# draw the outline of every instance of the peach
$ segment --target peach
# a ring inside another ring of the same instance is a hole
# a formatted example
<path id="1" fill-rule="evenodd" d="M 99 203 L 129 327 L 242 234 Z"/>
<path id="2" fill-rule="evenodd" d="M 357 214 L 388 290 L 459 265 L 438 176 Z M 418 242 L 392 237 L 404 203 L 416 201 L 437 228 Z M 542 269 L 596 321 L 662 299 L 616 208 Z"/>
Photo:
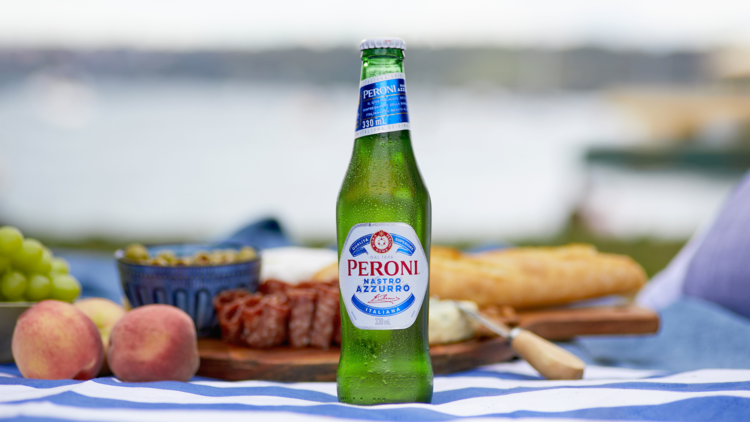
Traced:
<path id="1" fill-rule="evenodd" d="M 192 319 L 183 311 L 171 305 L 154 304 L 136 308 L 128 313 L 116 323 L 111 332 L 108 359 L 110 369 L 121 381 L 132 382 L 163 381 L 169 380 L 188 381 L 197 371 L 200 363 L 198 354 L 196 330 Z"/>
<path id="2" fill-rule="evenodd" d="M 22 375 L 27 378 L 52 379 L 68 379 L 87 380 L 95 377 L 101 368 L 104 356 L 101 338 L 94 323 L 86 315 L 71 304 L 55 300 L 43 300 L 22 313 L 17 320 L 12 339 L 12 355 Z"/>
<path id="3" fill-rule="evenodd" d="M 107 355 L 109 343 L 109 338 L 111 330 L 117 321 L 125 315 L 126 311 L 124 307 L 108 299 L 102 298 L 89 298 L 76 301 L 73 305 L 80 310 L 92 320 L 98 328 L 102 341 L 104 349 L 104 361 L 100 371 L 100 375 L 110 374 L 107 359 Z"/>

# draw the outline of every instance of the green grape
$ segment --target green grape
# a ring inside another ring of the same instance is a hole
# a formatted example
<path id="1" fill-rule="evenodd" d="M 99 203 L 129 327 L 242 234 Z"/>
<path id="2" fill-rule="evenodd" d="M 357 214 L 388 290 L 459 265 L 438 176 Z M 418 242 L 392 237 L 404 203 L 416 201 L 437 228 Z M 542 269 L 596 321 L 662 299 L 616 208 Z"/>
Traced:
<path id="1" fill-rule="evenodd" d="M 70 302 L 74 301 L 80 293 L 81 287 L 78 281 L 72 276 L 65 274 L 58 274 L 54 273 L 51 275 L 52 287 L 52 298 L 63 301 Z"/>
<path id="2" fill-rule="evenodd" d="M 11 268 L 11 259 L 6 256 L 0 255 L 0 273 L 3 273 Z"/>
<path id="3" fill-rule="evenodd" d="M 0 290 L 5 298 L 9 301 L 16 301 L 23 298 L 25 292 L 28 284 L 27 279 L 24 275 L 16 271 L 9 271 L 4 275 L 0 281 Z"/>
<path id="4" fill-rule="evenodd" d="M 56 257 L 52 258 L 51 267 L 51 272 L 61 274 L 69 274 L 69 264 L 65 259 Z"/>
<path id="5" fill-rule="evenodd" d="M 20 248 L 22 244 L 23 240 L 23 235 L 17 228 L 9 226 L 0 227 L 0 253 L 9 254 L 14 252 Z"/>
<path id="6" fill-rule="evenodd" d="M 32 268 L 42 257 L 44 250 L 41 243 L 34 239 L 24 239 L 21 246 L 13 255 L 12 259 L 15 264 L 20 267 L 26 269 Z"/>
<path id="7" fill-rule="evenodd" d="M 26 291 L 26 297 L 32 301 L 38 301 L 43 300 L 49 297 L 52 291 L 52 283 L 50 278 L 40 274 L 36 274 L 30 277 Z"/>
<path id="8" fill-rule="evenodd" d="M 52 269 L 52 264 L 53 258 L 51 252 L 46 248 L 44 248 L 42 254 L 41 259 L 39 260 L 29 267 L 29 270 L 35 273 L 44 274 L 49 273 Z"/>

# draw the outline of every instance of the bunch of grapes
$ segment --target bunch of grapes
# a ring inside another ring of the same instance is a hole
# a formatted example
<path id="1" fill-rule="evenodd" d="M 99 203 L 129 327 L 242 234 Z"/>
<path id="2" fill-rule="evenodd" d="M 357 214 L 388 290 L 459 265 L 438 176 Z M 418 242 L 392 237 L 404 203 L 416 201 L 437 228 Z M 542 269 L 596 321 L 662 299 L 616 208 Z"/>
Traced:
<path id="1" fill-rule="evenodd" d="M 0 300 L 21 302 L 54 299 L 71 302 L 77 298 L 81 290 L 80 285 L 76 279 L 70 275 L 68 263 L 64 259 L 54 257 L 51 251 L 35 239 L 25 239 L 18 229 L 8 226 L 2 226 L 0 230 Z"/>

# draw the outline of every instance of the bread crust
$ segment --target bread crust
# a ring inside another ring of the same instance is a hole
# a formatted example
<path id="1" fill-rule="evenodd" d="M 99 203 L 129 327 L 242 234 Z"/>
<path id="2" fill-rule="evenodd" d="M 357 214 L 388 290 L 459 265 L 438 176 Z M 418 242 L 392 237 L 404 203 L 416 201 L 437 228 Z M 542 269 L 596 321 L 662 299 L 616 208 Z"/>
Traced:
<path id="1" fill-rule="evenodd" d="M 631 257 L 597 252 L 592 245 L 569 245 L 561 247 L 514 248 L 471 255 L 453 252 L 436 254 L 431 263 L 430 294 L 438 297 L 475 301 L 479 306 L 496 305 L 507 305 L 516 308 L 530 308 L 565 304 L 574 301 L 616 294 L 630 293 L 642 287 L 646 281 L 646 273 Z"/>
<path id="2" fill-rule="evenodd" d="M 572 244 L 560 247 L 527 247 L 496 250 L 475 254 L 466 254 L 452 248 L 433 246 L 431 250 L 430 269 L 430 296 L 437 296 L 443 299 L 470 300 L 476 302 L 480 306 L 505 305 L 520 309 L 559 305 L 575 301 L 615 294 L 627 294 L 638 290 L 644 285 L 647 279 L 643 268 L 628 256 L 600 253 L 591 245 Z M 313 279 L 317 281 L 329 281 L 338 279 L 338 265 L 331 265 L 318 272 Z"/>

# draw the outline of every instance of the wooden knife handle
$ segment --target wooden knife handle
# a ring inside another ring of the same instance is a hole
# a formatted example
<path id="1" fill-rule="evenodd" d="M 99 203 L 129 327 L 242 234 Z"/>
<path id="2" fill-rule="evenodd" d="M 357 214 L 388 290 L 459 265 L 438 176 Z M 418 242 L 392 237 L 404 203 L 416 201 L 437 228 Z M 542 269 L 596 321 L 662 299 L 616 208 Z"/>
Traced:
<path id="1" fill-rule="evenodd" d="M 548 341 L 527 330 L 519 329 L 517 333 L 512 333 L 511 347 L 544 377 L 551 380 L 576 380 L 582 378 L 585 366 L 584 362 L 575 355 Z"/>

